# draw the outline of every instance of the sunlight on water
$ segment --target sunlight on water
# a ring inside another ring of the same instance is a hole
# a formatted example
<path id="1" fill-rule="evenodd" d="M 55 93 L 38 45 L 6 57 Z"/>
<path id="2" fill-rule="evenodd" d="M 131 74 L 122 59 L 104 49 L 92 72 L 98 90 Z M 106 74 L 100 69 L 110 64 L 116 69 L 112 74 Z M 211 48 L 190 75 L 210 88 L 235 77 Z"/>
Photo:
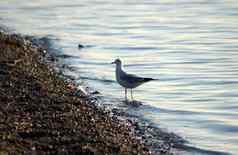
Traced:
<path id="1" fill-rule="evenodd" d="M 210 150 L 221 151 L 237 154 L 238 150 L 238 79 L 238 4 L 237 0 L 211 1 L 196 0 L 188 1 L 164 0 L 160 1 L 152 0 L 126 1 L 98 0 L 45 1 L 47 0 L 33 1 L 22 0 L 20 4 L 17 0 L 6 0 L 0 2 L 0 22 L 21 33 L 41 36 L 50 35 L 57 39 L 55 47 L 64 53 L 76 57 L 65 61 L 72 67 L 76 67 L 75 76 L 79 74 L 87 85 L 101 92 L 108 104 L 116 104 L 112 102 L 124 98 L 123 90 L 115 81 L 114 66 L 110 64 L 115 58 L 121 58 L 128 72 L 147 77 L 157 78 L 160 80 L 145 84 L 135 90 L 135 98 L 151 108 L 138 110 L 142 115 L 159 126 L 182 136 L 194 146 Z M 87 47 L 79 50 L 77 48 L 79 42 Z"/>

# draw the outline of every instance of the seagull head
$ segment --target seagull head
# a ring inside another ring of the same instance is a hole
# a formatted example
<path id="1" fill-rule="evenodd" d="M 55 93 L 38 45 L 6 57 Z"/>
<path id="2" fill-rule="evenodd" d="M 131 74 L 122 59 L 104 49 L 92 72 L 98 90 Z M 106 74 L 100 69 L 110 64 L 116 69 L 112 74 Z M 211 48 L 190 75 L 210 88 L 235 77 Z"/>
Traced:
<path id="1" fill-rule="evenodd" d="M 113 63 L 112 61 L 112 64 L 121 65 L 121 60 L 120 59 L 116 59 Z"/>

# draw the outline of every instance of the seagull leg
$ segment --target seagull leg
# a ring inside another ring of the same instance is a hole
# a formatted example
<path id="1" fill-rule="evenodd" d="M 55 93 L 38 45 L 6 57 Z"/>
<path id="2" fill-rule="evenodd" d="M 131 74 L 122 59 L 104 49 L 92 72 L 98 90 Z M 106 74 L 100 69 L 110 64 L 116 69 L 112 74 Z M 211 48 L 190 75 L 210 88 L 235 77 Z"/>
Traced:
<path id="1" fill-rule="evenodd" d="M 131 88 L 131 99 L 133 102 L 133 93 Z"/>
<path id="2" fill-rule="evenodd" d="M 127 101 L 127 89 L 125 87 L 125 101 Z"/>

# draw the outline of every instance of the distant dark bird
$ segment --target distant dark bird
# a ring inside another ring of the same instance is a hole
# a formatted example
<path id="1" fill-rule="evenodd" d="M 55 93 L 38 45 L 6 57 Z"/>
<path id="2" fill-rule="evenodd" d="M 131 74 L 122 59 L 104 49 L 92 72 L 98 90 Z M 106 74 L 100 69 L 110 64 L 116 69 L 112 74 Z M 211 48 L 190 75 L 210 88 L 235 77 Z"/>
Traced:
<path id="1" fill-rule="evenodd" d="M 123 72 L 122 65 L 122 63 L 120 59 L 116 59 L 112 64 L 116 64 L 116 72 L 115 70 L 116 75 L 116 79 L 119 84 L 125 88 L 125 99 L 127 102 L 127 89 L 130 89 L 131 91 L 131 98 L 133 101 L 133 96 L 132 89 L 137 87 L 146 82 L 153 81 L 151 80 L 156 80 L 158 79 L 149 78 L 139 77 L 135 75 L 131 74 L 127 74 L 124 70 Z"/>
<path id="2" fill-rule="evenodd" d="M 81 44 L 78 44 L 78 48 L 80 49 L 85 47 Z"/>

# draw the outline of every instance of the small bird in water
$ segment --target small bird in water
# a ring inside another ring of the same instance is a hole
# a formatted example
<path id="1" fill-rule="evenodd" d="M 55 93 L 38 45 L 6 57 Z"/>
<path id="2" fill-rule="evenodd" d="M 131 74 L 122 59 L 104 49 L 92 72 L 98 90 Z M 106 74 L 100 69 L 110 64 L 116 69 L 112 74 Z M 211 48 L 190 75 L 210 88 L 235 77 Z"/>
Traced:
<path id="1" fill-rule="evenodd" d="M 122 67 L 122 63 L 120 59 L 116 59 L 112 64 L 116 64 L 116 72 L 115 70 L 116 75 L 116 79 L 119 84 L 125 88 L 125 99 L 127 102 L 127 89 L 130 89 L 131 91 L 131 98 L 133 101 L 133 96 L 132 89 L 137 87 L 146 82 L 153 81 L 151 80 L 155 80 L 157 79 L 149 78 L 139 77 L 135 75 L 126 73 L 127 72 L 123 71 Z"/>

